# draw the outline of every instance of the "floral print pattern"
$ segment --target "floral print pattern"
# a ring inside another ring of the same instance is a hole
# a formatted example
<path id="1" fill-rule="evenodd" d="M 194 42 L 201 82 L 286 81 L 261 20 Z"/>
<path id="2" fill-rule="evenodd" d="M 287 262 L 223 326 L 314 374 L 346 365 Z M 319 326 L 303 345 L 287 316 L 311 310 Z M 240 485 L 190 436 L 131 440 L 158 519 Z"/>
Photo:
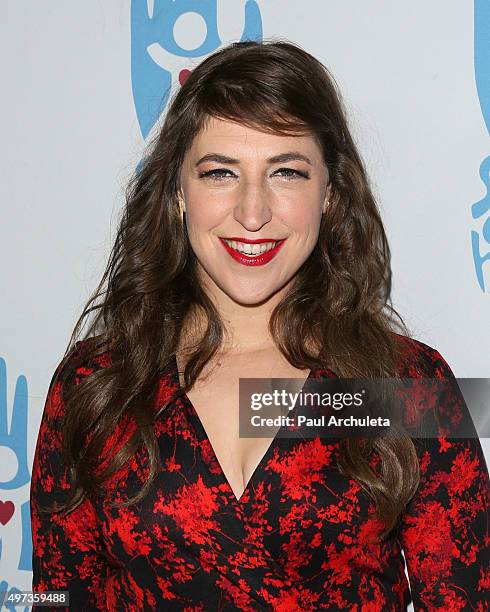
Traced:
<path id="1" fill-rule="evenodd" d="M 451 438 L 447 435 L 424 440 L 417 450 L 422 476 L 418 490 L 406 508 L 396 532 L 381 544 L 375 538 L 381 528 L 373 503 L 357 482 L 342 475 L 336 467 L 337 441 L 327 438 L 274 438 L 239 501 L 226 480 L 194 407 L 185 395 L 159 411 L 179 382 L 175 357 L 160 378 L 155 407 L 155 429 L 164 468 L 154 482 L 149 495 L 136 506 L 112 508 L 108 498 L 122 500 L 136 492 L 148 474 L 148 454 L 142 449 L 104 485 L 107 495 L 96 502 L 85 501 L 67 517 L 39 515 L 33 502 L 49 503 L 63 499 L 70 482 L 62 456 L 60 434 L 63 415 L 62 385 L 75 384 L 101 367 L 110 367 L 110 356 L 105 354 L 74 371 L 70 363 L 61 363 L 50 382 L 34 456 L 31 484 L 31 505 L 34 591 L 69 590 L 71 610 L 180 610 L 187 611 L 274 610 L 280 612 L 322 610 L 368 612 L 405 610 L 411 600 L 415 610 L 488 611 L 490 598 L 490 486 L 487 466 L 478 438 Z M 402 376 L 456 379 L 440 353 L 422 342 L 396 334 L 405 349 L 399 368 Z M 106 448 L 117 448 L 135 429 L 130 420 L 117 426 Z M 454 394 L 443 399 L 468 411 L 454 381 Z M 308 379 L 337 376 L 329 369 L 311 371 Z M 125 435 L 117 441 L 123 426 Z"/>

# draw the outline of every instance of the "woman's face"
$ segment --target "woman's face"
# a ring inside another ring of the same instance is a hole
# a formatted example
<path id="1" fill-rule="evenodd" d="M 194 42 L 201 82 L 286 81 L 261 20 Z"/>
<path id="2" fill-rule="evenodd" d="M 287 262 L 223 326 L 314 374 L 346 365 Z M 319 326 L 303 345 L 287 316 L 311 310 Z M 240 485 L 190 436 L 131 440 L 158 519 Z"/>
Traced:
<path id="1" fill-rule="evenodd" d="M 236 302 L 245 305 L 253 305 L 265 301 L 287 285 L 311 253 L 317 241 L 322 214 L 329 195 L 328 174 L 320 149 L 313 136 L 282 136 L 265 133 L 232 122 L 211 118 L 206 127 L 196 137 L 186 154 L 181 171 L 181 188 L 184 197 L 187 229 L 191 246 L 198 260 L 198 272 L 202 285 L 218 297 L 220 291 Z"/>

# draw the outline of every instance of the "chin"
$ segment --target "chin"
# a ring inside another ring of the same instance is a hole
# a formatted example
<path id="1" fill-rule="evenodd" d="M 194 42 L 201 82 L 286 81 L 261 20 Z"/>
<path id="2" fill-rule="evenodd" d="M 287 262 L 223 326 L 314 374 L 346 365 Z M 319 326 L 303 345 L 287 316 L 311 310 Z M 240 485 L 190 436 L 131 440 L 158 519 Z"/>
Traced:
<path id="1" fill-rule="evenodd" d="M 268 300 L 280 290 L 281 286 L 275 284 L 274 286 L 259 288 L 256 285 L 252 287 L 243 287 L 241 291 L 235 284 L 233 287 L 221 286 L 222 291 L 231 299 L 240 304 L 248 306 L 258 305 Z"/>
<path id="2" fill-rule="evenodd" d="M 260 296 L 254 295 L 234 295 L 228 294 L 229 297 L 237 303 L 246 306 L 256 306 L 266 301 L 273 294 L 266 294 L 265 296 L 261 295 Z"/>
<path id="3" fill-rule="evenodd" d="M 209 288 L 216 287 L 230 299 L 238 304 L 246 306 L 257 306 L 271 298 L 287 284 L 289 280 L 284 280 L 283 275 L 279 279 L 276 274 L 273 279 L 271 274 L 268 279 L 254 279 L 250 277 L 251 271 L 247 271 L 248 278 L 244 278 L 237 274 L 223 273 L 223 270 L 207 269 L 200 265 L 200 270 L 203 275 L 201 278 Z"/>

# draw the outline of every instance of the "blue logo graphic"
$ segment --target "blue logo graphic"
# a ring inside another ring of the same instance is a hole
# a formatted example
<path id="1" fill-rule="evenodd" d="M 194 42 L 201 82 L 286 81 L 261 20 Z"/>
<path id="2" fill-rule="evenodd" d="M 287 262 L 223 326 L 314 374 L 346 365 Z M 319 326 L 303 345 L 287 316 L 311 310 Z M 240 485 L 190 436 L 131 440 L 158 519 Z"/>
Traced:
<path id="1" fill-rule="evenodd" d="M 141 0 L 131 0 L 131 67 L 132 89 L 136 112 L 142 135 L 145 139 L 165 108 L 172 92 L 172 88 L 177 79 L 181 82 L 187 70 L 182 63 L 182 58 L 190 58 L 203 57 L 218 49 L 222 42 L 218 29 L 218 0 Z M 185 49 L 175 41 L 175 26 L 182 17 L 191 15 L 204 23 L 206 31 L 205 40 L 195 48 Z M 244 4 L 244 25 L 241 40 L 262 40 L 262 19 L 256 0 L 247 0 Z M 172 73 L 172 66 L 175 73 L 175 65 L 182 66 L 178 74 Z"/>
<path id="2" fill-rule="evenodd" d="M 474 56 L 476 85 L 482 113 L 487 129 L 490 135 L 490 2 L 486 0 L 475 0 L 474 5 Z M 481 179 L 486 188 L 485 197 L 472 205 L 471 210 L 473 219 L 478 219 L 487 215 L 482 227 L 481 233 L 471 230 L 471 242 L 476 276 L 481 290 L 485 291 L 483 268 L 485 261 L 490 265 L 490 166 L 490 156 L 487 156 L 480 165 L 479 172 Z"/>
<path id="3" fill-rule="evenodd" d="M 7 396 L 7 376 L 5 359 L 0 358 L 0 446 L 10 449 L 17 459 L 17 471 L 10 480 L 0 480 L 0 488 L 2 492 L 0 502 L 0 519 L 3 524 L 7 524 L 15 512 L 20 511 L 20 517 L 22 528 L 22 539 L 20 553 L 17 566 L 19 570 L 32 571 L 32 548 L 29 500 L 23 503 L 18 511 L 12 501 L 7 499 L 4 492 L 22 487 L 30 481 L 30 475 L 28 467 L 27 450 L 28 393 L 27 381 L 24 375 L 19 376 L 16 383 L 10 431 L 8 427 Z M 12 551 L 4 550 L 2 539 L 0 539 L 0 556 L 8 555 L 9 560 L 13 558 Z"/>
<path id="4" fill-rule="evenodd" d="M 20 608 L 20 604 L 15 605 L 18 596 L 20 602 L 22 598 L 21 595 L 22 591 L 18 587 L 14 586 L 9 588 L 8 582 L 1 580 L 0 583 L 0 593 L 3 593 L 3 596 L 0 596 L 0 609 L 5 609 L 7 612 L 30 612 L 32 606 L 25 606 L 22 611 L 22 608 Z M 13 597 L 13 601 L 5 603 L 5 599 Z"/>

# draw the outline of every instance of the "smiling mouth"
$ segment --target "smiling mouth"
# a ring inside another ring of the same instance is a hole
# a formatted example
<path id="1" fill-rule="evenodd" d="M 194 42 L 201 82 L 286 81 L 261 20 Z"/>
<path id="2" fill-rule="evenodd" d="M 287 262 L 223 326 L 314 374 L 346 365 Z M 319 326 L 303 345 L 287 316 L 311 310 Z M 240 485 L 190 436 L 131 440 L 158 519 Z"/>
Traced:
<path id="1" fill-rule="evenodd" d="M 231 257 L 234 260 L 240 265 L 253 267 L 262 266 L 272 261 L 281 249 L 287 238 L 275 240 L 267 238 L 254 240 L 240 237 L 231 237 L 229 238 L 219 237 L 220 242 Z"/>
<path id="2" fill-rule="evenodd" d="M 228 239 L 222 238 L 223 242 L 224 242 L 231 248 L 240 253 L 248 256 L 255 257 L 272 250 L 280 242 L 283 240 L 272 241 L 268 242 L 254 243 L 246 243 Z"/>

